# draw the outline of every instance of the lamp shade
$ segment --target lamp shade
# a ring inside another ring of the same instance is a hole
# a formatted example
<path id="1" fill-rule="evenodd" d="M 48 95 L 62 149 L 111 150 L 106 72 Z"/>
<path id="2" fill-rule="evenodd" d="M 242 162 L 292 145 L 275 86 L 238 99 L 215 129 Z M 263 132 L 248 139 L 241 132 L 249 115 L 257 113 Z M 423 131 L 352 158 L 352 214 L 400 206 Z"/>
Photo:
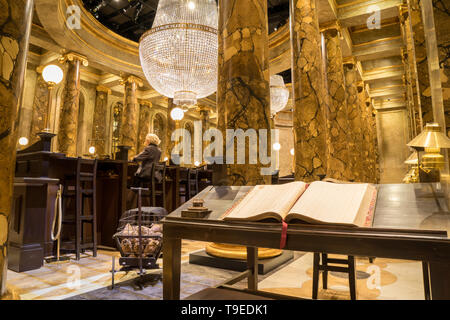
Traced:
<path id="1" fill-rule="evenodd" d="M 43 69 L 42 76 L 44 80 L 48 83 L 53 83 L 58 84 L 62 81 L 64 76 L 63 71 L 59 66 L 55 65 L 48 65 Z"/>
<path id="2" fill-rule="evenodd" d="M 418 157 L 417 152 L 413 152 L 404 162 L 405 164 L 412 165 L 418 165 Z"/>
<path id="3" fill-rule="evenodd" d="M 408 146 L 416 148 L 435 148 L 446 149 L 450 148 L 450 139 L 446 135 L 441 132 L 441 128 L 438 123 L 427 123 L 423 131 L 416 137 L 407 144 Z"/>

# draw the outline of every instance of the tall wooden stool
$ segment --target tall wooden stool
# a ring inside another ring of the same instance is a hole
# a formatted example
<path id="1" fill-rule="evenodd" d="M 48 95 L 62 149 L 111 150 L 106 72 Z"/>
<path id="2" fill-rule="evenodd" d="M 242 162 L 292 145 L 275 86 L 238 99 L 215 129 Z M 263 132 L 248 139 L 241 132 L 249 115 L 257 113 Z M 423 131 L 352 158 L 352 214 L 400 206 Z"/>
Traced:
<path id="1" fill-rule="evenodd" d="M 322 271 L 323 289 L 327 289 L 328 281 L 328 271 L 342 272 L 348 274 L 349 282 L 350 294 L 351 300 L 356 300 L 356 275 L 355 260 L 354 256 L 348 256 L 348 259 L 340 259 L 328 258 L 328 254 L 321 253 L 314 253 L 313 274 L 313 287 L 312 298 L 316 300 L 318 296 L 319 278 L 319 272 Z M 342 265 L 340 266 L 330 265 L 328 263 Z M 320 262 L 320 256 L 322 256 L 322 262 Z"/>
<path id="2" fill-rule="evenodd" d="M 188 196 L 187 200 L 188 200 L 194 197 L 199 193 L 198 174 L 198 170 L 196 169 L 189 169 L 188 178 Z"/>
<path id="3" fill-rule="evenodd" d="M 65 177 L 64 184 L 64 188 L 62 196 L 64 213 L 62 223 L 65 225 L 75 225 L 75 241 L 61 241 L 61 247 L 64 250 L 74 250 L 76 255 L 76 260 L 80 260 L 81 253 L 88 249 L 92 249 L 94 258 L 97 256 L 97 241 L 96 208 L 96 186 L 97 160 L 89 160 L 78 158 L 76 165 L 76 171 L 75 175 L 69 175 Z M 85 237 L 84 224 L 88 223 L 91 227 L 91 238 L 89 243 Z M 69 206 L 72 202 L 76 205 Z"/>
<path id="4" fill-rule="evenodd" d="M 166 162 L 155 164 L 152 165 L 151 176 L 150 180 L 143 182 L 144 187 L 150 190 L 142 193 L 142 198 L 150 198 L 150 205 L 153 207 L 165 207 L 166 199 Z M 160 172 L 162 178 L 160 182 L 156 177 L 156 172 Z M 161 201 L 162 205 L 158 206 L 157 203 L 157 196 Z"/>

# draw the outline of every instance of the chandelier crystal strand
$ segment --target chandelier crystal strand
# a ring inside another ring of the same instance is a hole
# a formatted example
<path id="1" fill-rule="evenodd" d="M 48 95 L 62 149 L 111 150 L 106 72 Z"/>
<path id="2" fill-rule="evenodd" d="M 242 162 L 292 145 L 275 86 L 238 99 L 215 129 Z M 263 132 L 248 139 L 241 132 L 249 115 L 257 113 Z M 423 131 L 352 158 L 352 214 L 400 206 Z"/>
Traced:
<path id="1" fill-rule="evenodd" d="M 218 20 L 217 5 L 215 0 L 160 0 L 152 28 L 141 36 L 139 49 L 141 64 L 145 75 L 151 86 L 159 93 L 169 98 L 173 98 L 176 105 L 195 105 L 198 99 L 206 97 L 214 93 L 217 89 L 218 32 Z"/>
<path id="2" fill-rule="evenodd" d="M 271 106 L 271 110 L 272 116 L 285 108 L 288 102 L 290 93 L 285 84 L 282 76 L 278 75 L 274 75 L 270 77 L 270 86 Z"/>

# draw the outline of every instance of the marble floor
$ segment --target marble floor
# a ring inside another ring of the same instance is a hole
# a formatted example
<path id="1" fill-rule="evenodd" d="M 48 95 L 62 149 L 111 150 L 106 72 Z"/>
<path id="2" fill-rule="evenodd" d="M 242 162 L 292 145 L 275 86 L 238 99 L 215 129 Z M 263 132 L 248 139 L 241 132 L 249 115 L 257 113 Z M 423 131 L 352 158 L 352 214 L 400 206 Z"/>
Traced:
<path id="1" fill-rule="evenodd" d="M 119 253 L 101 250 L 96 259 L 88 255 L 79 261 L 72 260 L 68 262 L 57 264 L 46 264 L 41 269 L 22 273 L 8 272 L 8 286 L 16 299 L 29 300 L 156 300 L 162 299 L 162 269 L 148 270 L 145 276 L 139 278 L 135 271 L 116 273 L 115 278 L 116 287 L 111 291 L 111 264 L 113 255 L 117 257 Z M 369 264 L 367 259 L 357 259 L 358 279 L 358 298 L 370 300 L 375 299 L 423 299 L 421 263 L 377 258 L 373 264 Z M 312 254 L 295 252 L 294 259 L 265 275 L 259 276 L 259 288 L 262 290 L 305 298 L 311 298 L 312 278 Z M 188 259 L 189 253 L 204 249 L 205 243 L 183 240 L 182 255 L 181 297 L 185 298 L 194 293 L 206 288 L 218 285 L 238 273 L 233 271 L 189 264 Z M 329 289 L 319 291 L 319 299 L 349 299 L 348 280 L 343 274 L 331 273 L 329 277 Z M 234 286 L 242 289 L 247 285 L 245 279 Z"/>

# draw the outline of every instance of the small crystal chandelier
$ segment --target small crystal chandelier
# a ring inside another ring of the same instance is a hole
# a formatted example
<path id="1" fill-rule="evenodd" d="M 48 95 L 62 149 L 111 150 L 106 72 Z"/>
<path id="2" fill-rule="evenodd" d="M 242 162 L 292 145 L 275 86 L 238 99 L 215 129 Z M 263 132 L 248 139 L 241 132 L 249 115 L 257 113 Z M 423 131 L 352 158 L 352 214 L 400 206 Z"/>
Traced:
<path id="1" fill-rule="evenodd" d="M 150 84 L 156 91 L 165 96 L 174 99 L 174 104 L 184 106 L 191 106 L 196 104 L 198 99 L 206 97 L 214 93 L 217 89 L 218 32 L 218 17 L 216 0 L 160 0 L 152 28 L 142 35 L 139 48 L 141 64 L 145 75 Z"/>
<path id="2" fill-rule="evenodd" d="M 270 77 L 270 86 L 271 108 L 271 113 L 273 117 L 277 113 L 285 108 L 288 102 L 290 93 L 286 87 L 282 76 L 278 75 L 274 75 Z"/>

